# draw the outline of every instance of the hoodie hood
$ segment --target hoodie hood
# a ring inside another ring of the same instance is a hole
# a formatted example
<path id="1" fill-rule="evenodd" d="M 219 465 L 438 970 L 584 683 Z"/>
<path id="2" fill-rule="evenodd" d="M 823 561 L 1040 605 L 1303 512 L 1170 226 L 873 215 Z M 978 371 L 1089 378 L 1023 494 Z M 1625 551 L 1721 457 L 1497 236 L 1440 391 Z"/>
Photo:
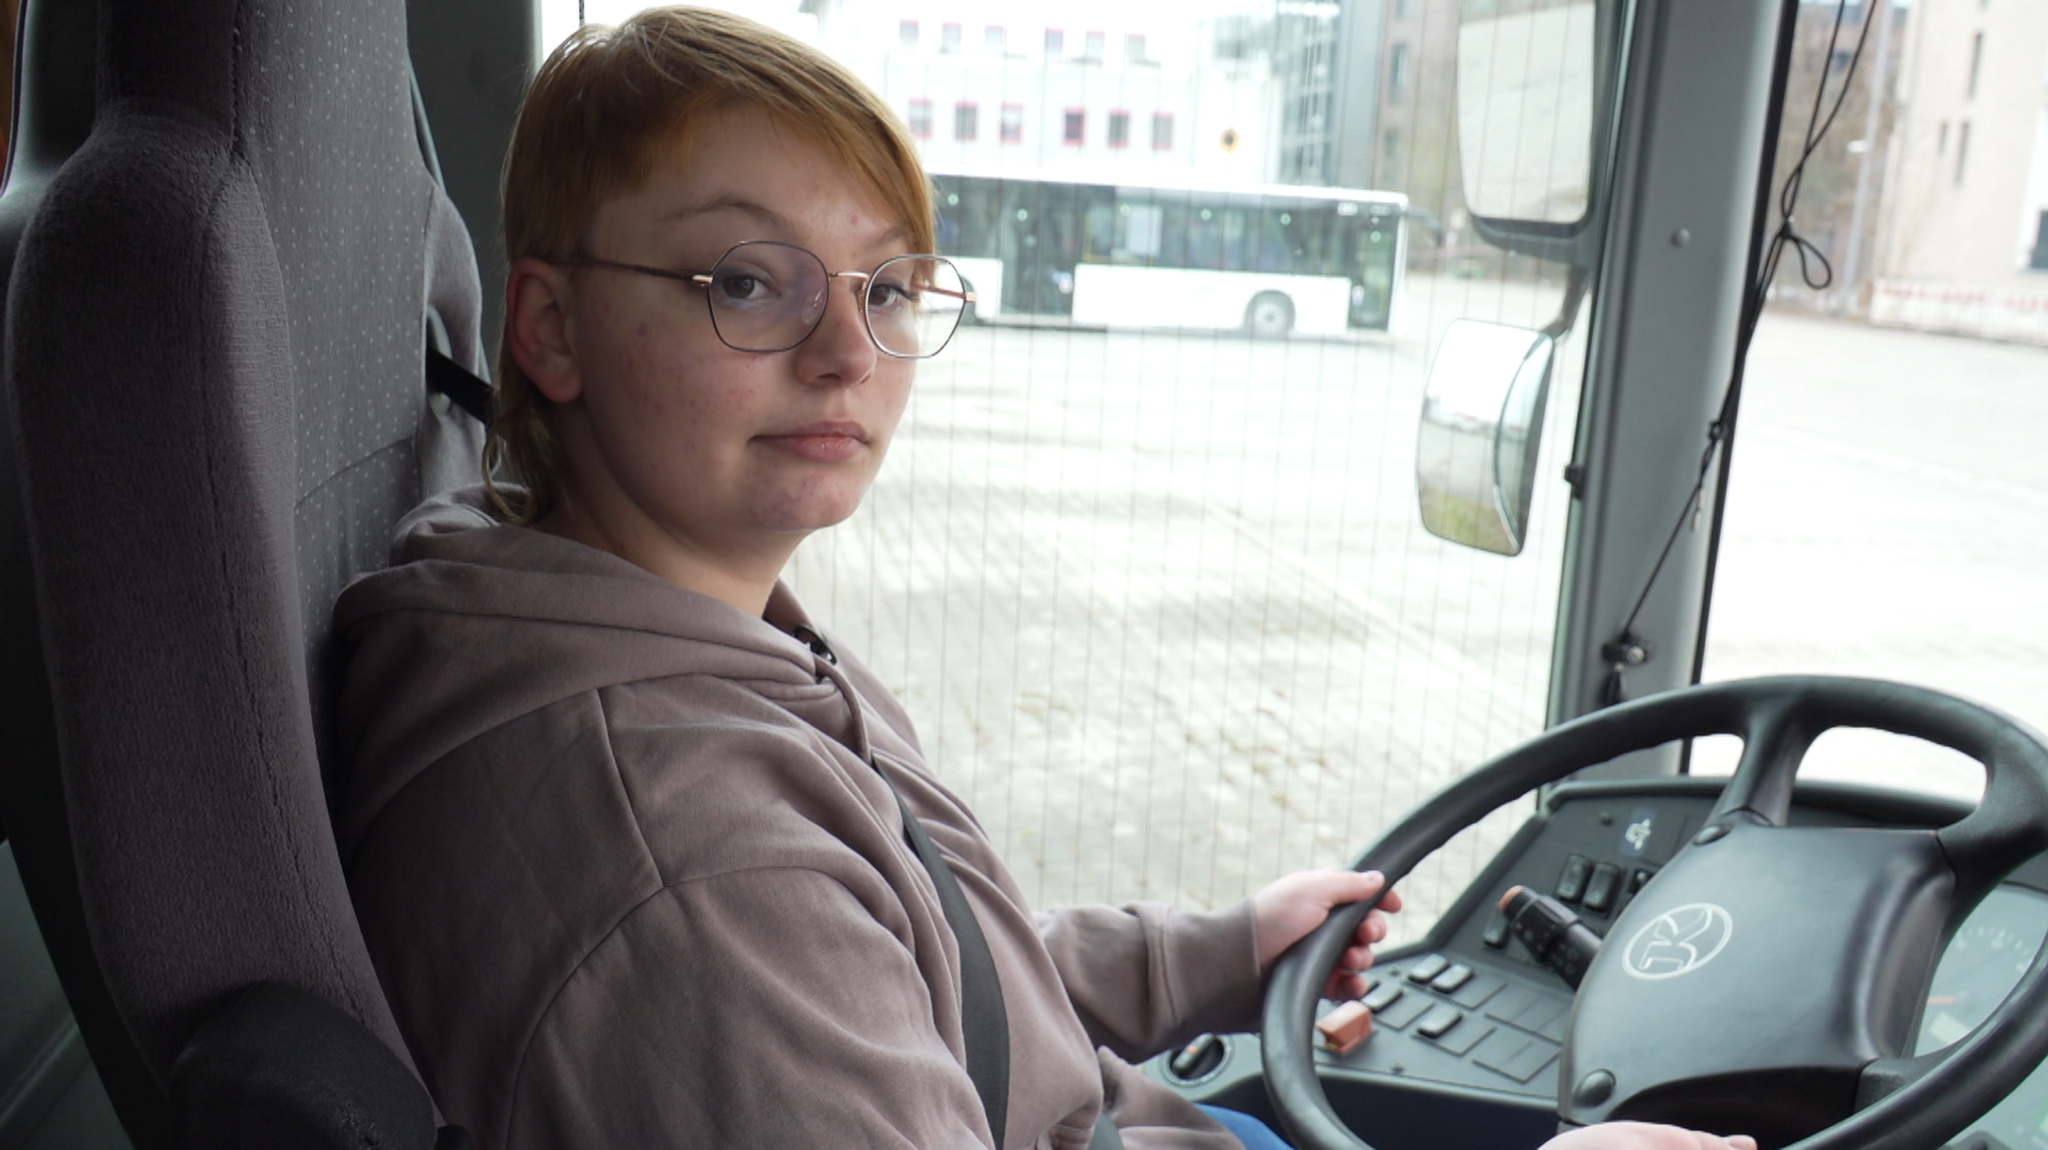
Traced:
<path id="1" fill-rule="evenodd" d="M 792 594 L 778 583 L 764 617 L 753 617 L 715 598 L 685 591 L 619 557 L 547 533 L 501 523 L 491 513 L 481 486 L 435 497 L 401 521 L 388 568 L 362 577 L 348 587 L 336 603 L 332 643 L 340 691 L 334 711 L 336 743 L 348 768 L 339 837 L 345 861 L 388 800 L 429 765 L 476 736 L 564 698 L 613 685 L 680 675 L 709 675 L 747 685 L 866 756 L 860 724 L 814 651 L 789 632 L 810 623 Z"/>

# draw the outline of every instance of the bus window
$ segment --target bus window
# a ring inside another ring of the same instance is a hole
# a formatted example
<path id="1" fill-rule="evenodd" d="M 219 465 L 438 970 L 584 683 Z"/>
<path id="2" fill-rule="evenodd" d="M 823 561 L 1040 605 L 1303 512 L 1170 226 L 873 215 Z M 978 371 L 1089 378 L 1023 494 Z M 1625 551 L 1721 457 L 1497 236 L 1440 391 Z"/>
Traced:
<path id="1" fill-rule="evenodd" d="M 1085 243 L 1081 258 L 1084 262 L 1111 262 L 1117 245 L 1117 230 L 1118 218 L 1114 202 L 1100 195 L 1089 197 L 1085 210 Z"/>
<path id="2" fill-rule="evenodd" d="M 1132 200 L 1120 194 L 1117 208 L 1116 235 L 1112 257 L 1116 262 L 1149 264 L 1160 256 L 1165 213 L 1158 205 L 1147 200 Z"/>

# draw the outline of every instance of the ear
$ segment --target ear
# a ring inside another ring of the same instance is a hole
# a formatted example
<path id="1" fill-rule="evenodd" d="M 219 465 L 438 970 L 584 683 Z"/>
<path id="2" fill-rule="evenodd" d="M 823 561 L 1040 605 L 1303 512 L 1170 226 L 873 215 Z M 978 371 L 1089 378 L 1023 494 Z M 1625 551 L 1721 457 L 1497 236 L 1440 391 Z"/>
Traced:
<path id="1" fill-rule="evenodd" d="M 556 404 L 566 404 L 581 395 L 581 380 L 570 331 L 571 286 L 565 269 L 528 256 L 515 262 L 507 274 L 505 305 L 506 335 L 516 362 L 542 395 Z"/>

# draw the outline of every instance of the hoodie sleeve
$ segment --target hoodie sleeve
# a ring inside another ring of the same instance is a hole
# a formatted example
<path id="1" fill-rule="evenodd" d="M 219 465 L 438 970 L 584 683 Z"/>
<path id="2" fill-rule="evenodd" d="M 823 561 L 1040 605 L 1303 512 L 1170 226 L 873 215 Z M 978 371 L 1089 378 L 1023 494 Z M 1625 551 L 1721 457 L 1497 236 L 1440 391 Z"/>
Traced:
<path id="1" fill-rule="evenodd" d="M 1206 1031 L 1231 1032 L 1255 1029 L 1259 1007 L 1260 984 L 1251 907 L 1248 901 L 1212 912 L 1182 912 L 1160 903 L 1135 903 L 1120 907 L 1093 905 L 1055 908 L 1038 916 L 1039 931 L 1091 1041 L 1131 1061 L 1141 1061 Z"/>
<path id="2" fill-rule="evenodd" d="M 734 1146 L 987 1147 L 991 1141 L 971 1079 L 934 1025 L 932 1003 L 906 944 L 878 921 L 840 881 L 813 869 L 773 868 L 729 873 L 668 887 L 637 909 L 570 976 L 536 1028 L 518 1074 L 503 1145 L 507 1150 L 559 1146 Z"/>

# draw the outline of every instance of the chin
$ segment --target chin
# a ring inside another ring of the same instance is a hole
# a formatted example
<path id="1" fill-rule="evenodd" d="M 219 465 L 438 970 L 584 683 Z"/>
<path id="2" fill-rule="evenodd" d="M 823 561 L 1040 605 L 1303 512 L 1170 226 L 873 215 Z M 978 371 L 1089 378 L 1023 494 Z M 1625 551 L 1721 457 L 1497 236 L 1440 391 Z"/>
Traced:
<path id="1" fill-rule="evenodd" d="M 776 531 L 812 532 L 832 527 L 847 520 L 859 507 L 861 500 L 858 495 L 844 498 L 822 499 L 813 492 L 811 498 L 796 500 L 768 509 L 763 517 L 764 525 Z"/>

